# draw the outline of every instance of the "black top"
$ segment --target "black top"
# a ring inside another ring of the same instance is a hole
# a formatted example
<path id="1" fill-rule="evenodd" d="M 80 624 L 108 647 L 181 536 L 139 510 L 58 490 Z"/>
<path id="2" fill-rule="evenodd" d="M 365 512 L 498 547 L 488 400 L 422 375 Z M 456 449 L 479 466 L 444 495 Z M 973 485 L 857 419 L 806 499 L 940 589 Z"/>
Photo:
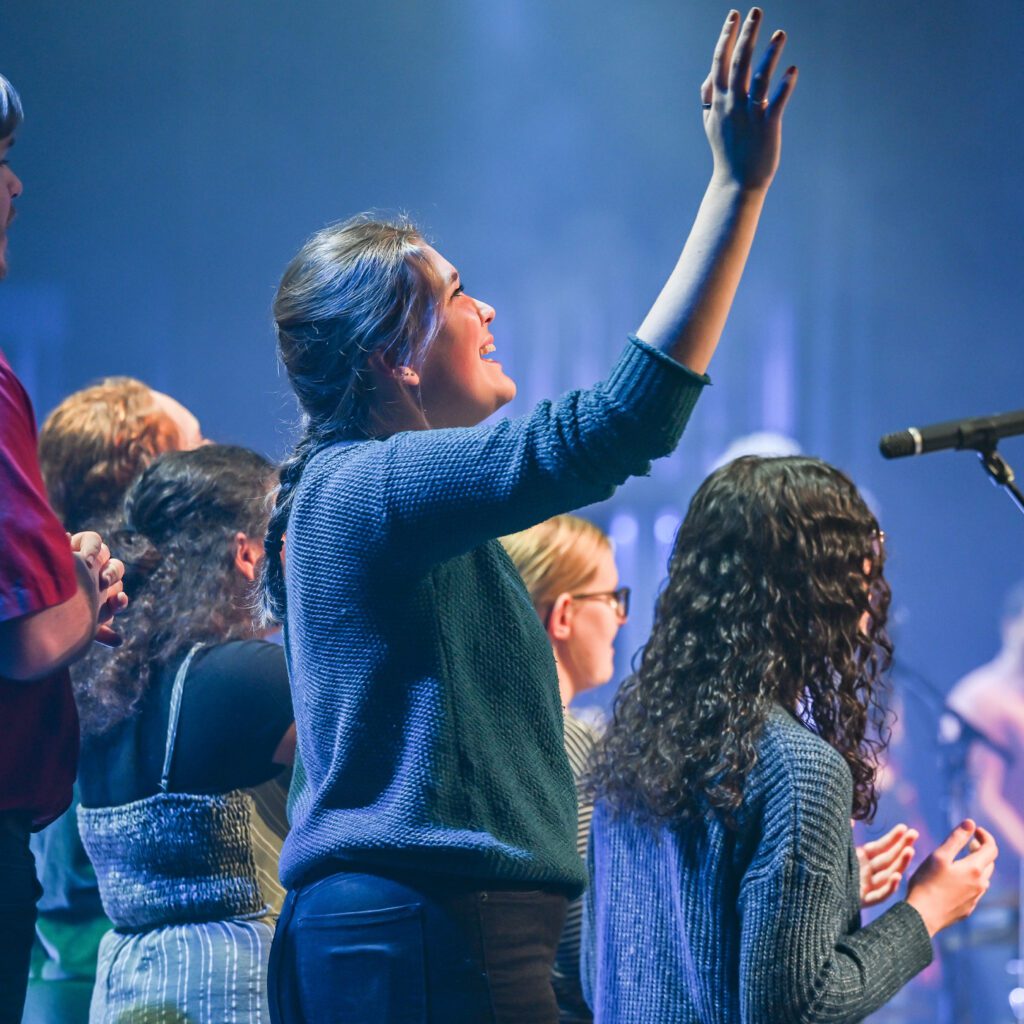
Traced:
<path id="1" fill-rule="evenodd" d="M 262 640 L 245 640 L 202 648 L 196 653 L 186 677 L 169 781 L 170 792 L 213 795 L 262 784 L 283 770 L 271 760 L 293 717 L 285 657 L 282 647 Z M 159 792 L 174 677 L 186 652 L 157 672 L 135 715 L 100 736 L 83 736 L 79 773 L 82 805 L 88 807 L 116 806 L 154 795 Z"/>

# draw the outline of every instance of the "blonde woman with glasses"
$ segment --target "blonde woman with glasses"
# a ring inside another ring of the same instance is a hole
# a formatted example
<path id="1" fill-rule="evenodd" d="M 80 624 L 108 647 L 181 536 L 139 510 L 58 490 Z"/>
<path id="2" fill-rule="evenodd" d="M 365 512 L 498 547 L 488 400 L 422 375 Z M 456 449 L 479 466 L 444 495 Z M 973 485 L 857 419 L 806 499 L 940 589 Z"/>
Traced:
<path id="1" fill-rule="evenodd" d="M 560 515 L 501 540 L 521 575 L 551 643 L 565 715 L 565 747 L 576 783 L 579 808 L 577 843 L 581 858 L 585 857 L 593 803 L 583 792 L 580 784 L 596 740 L 592 727 L 571 712 L 571 703 L 578 695 L 610 681 L 614 668 L 614 641 L 629 612 L 630 587 L 621 586 L 610 539 L 595 524 L 574 515 Z M 592 1021 L 592 1015 L 583 998 L 579 972 L 580 936 L 582 901 L 570 903 L 552 975 L 562 1024 Z"/>

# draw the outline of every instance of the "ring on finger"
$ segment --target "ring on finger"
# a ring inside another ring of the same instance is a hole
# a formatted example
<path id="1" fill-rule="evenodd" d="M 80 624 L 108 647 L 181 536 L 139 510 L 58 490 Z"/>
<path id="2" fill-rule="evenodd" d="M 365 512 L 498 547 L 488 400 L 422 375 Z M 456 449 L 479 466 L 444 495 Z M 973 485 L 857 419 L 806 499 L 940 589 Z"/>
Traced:
<path id="1" fill-rule="evenodd" d="M 757 98 L 751 94 L 748 97 L 749 102 L 754 106 L 762 108 L 768 107 L 769 101 L 767 97 Z"/>
<path id="2" fill-rule="evenodd" d="M 710 110 L 712 107 L 712 103 L 708 102 L 702 102 L 701 106 L 703 110 Z"/>

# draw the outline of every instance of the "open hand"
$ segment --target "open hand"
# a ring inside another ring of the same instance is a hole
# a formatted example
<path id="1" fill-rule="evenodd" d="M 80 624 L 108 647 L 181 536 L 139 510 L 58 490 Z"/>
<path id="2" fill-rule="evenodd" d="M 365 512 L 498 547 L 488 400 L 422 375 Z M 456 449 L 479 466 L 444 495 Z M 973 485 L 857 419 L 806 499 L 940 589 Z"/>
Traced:
<path id="1" fill-rule="evenodd" d="M 917 831 L 902 823 L 897 825 L 882 837 L 857 847 L 856 851 L 860 872 L 860 892 L 861 906 L 865 908 L 884 902 L 896 891 L 914 855 L 914 844 L 919 836 Z"/>
<path id="2" fill-rule="evenodd" d="M 749 189 L 767 189 L 777 169 L 781 150 L 781 116 L 797 81 L 797 68 L 789 67 L 769 98 L 771 79 L 786 41 L 785 33 L 780 30 L 773 34 L 766 52 L 752 78 L 753 55 L 763 15 L 759 8 L 753 7 L 740 29 L 739 11 L 730 11 L 716 46 L 710 74 L 701 87 L 705 130 L 713 153 L 716 178 Z"/>
<path id="3" fill-rule="evenodd" d="M 937 932 L 970 915 L 989 886 L 999 849 L 992 834 L 968 818 L 920 865 L 910 880 L 907 902 L 918 911 L 930 935 L 934 936 Z M 966 847 L 969 852 L 959 857 Z"/>

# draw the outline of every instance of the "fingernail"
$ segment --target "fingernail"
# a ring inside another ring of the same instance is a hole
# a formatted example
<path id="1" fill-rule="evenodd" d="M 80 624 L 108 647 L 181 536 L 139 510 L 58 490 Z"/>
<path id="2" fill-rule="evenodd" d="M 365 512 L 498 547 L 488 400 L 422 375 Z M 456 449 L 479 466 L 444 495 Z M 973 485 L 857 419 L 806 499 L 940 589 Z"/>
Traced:
<path id="1" fill-rule="evenodd" d="M 771 42 L 777 42 L 784 38 L 785 34 L 784 30 L 776 30 L 773 34 L 771 38 Z"/>
<path id="2" fill-rule="evenodd" d="M 749 17 L 751 21 L 756 21 L 760 19 L 761 13 L 760 9 L 756 7 L 753 7 L 750 12 Z"/>
<path id="3" fill-rule="evenodd" d="M 733 9 L 729 14 L 727 20 L 729 23 L 733 23 L 737 20 L 739 16 L 739 12 Z"/>

